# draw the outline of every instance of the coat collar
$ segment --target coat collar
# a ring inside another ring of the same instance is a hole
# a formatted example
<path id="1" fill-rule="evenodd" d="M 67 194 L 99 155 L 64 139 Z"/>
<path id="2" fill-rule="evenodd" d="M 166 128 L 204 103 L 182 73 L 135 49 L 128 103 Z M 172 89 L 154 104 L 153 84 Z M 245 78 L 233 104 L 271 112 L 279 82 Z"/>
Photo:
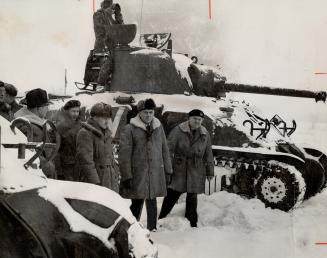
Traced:
<path id="1" fill-rule="evenodd" d="M 44 123 L 46 120 L 41 118 L 32 112 L 28 109 L 26 108 L 28 107 L 23 107 L 14 114 L 15 119 L 16 118 L 19 117 L 23 117 L 27 119 L 32 123 L 38 125 L 42 127 Z"/>
<path id="2" fill-rule="evenodd" d="M 179 127 L 183 132 L 191 134 L 191 130 L 189 126 L 189 122 L 187 121 L 184 122 L 180 124 L 179 123 Z M 199 129 L 200 134 L 202 135 L 206 135 L 207 133 L 207 132 L 206 128 L 201 125 L 201 127 Z"/>
<path id="3" fill-rule="evenodd" d="M 111 131 L 108 129 L 105 130 L 101 129 L 99 125 L 91 118 L 85 123 L 85 122 L 82 123 L 82 127 L 91 132 L 98 137 L 101 138 L 103 137 L 106 138 L 110 136 L 111 136 Z"/>
<path id="4" fill-rule="evenodd" d="M 130 120 L 130 124 L 134 125 L 136 127 L 143 129 L 144 131 L 148 131 L 146 129 L 146 125 L 141 119 L 138 114 L 137 116 L 133 118 Z M 155 130 L 155 129 L 160 127 L 161 126 L 161 122 L 155 117 L 154 117 L 151 123 L 153 130 Z"/>

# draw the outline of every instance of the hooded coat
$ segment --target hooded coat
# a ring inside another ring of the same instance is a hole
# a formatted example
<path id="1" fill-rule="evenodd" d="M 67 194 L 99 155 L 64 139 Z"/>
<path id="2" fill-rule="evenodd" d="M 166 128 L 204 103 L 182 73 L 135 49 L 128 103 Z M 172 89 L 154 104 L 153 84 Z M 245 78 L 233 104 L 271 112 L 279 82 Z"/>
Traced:
<path id="1" fill-rule="evenodd" d="M 101 185 L 117 192 L 119 188 L 119 172 L 115 168 L 111 133 L 109 129 L 103 130 L 91 117 L 86 123 L 82 123 L 82 129 L 77 133 L 76 148 L 76 159 L 78 163 L 78 176 L 77 181 L 87 182 Z"/>
<path id="2" fill-rule="evenodd" d="M 161 196 L 166 196 L 166 183 L 165 174 L 171 174 L 172 172 L 171 164 L 168 147 L 165 134 L 160 121 L 155 117 L 150 124 L 152 129 L 150 135 L 147 131 L 146 126 L 138 115 L 136 117 L 131 119 L 130 124 L 126 125 L 120 135 L 119 157 L 119 161 L 121 177 L 122 182 L 128 179 L 132 179 L 132 185 L 131 189 L 126 189 L 123 184 L 121 184 L 120 193 L 124 198 L 135 199 L 152 199 Z"/>
<path id="3" fill-rule="evenodd" d="M 32 129 L 33 133 L 33 142 L 41 142 L 44 140 L 43 125 L 45 121 L 45 120 L 41 118 L 35 114 L 25 107 L 24 107 L 20 109 L 14 114 L 14 118 L 22 117 L 28 119 L 31 124 Z M 57 177 L 54 163 L 50 160 L 47 164 L 46 161 L 46 157 L 50 156 L 50 152 L 49 150 L 45 150 L 43 154 L 39 157 L 40 159 L 40 167 L 47 177 L 51 178 L 55 178 Z M 26 136 L 28 133 L 28 128 L 23 124 L 18 123 L 17 128 L 23 132 Z M 45 141 L 48 142 L 52 142 L 51 135 L 50 138 L 51 132 L 45 136 Z"/>
<path id="4" fill-rule="evenodd" d="M 173 171 L 172 182 L 168 187 L 178 192 L 199 193 L 204 193 L 205 189 L 205 182 L 206 176 L 214 176 L 213 157 L 210 136 L 207 130 L 202 126 L 196 131 L 194 137 L 190 129 L 188 121 L 186 121 L 175 127 L 168 136 L 168 143 L 173 162 Z"/>
<path id="5" fill-rule="evenodd" d="M 76 121 L 72 120 L 69 115 L 67 110 L 61 109 L 61 118 L 56 127 L 61 139 L 60 143 L 61 143 L 56 160 L 56 166 L 58 174 L 62 175 L 65 180 L 73 181 L 76 177 L 75 173 L 76 165 L 76 141 L 77 135 L 82 126 L 82 123 L 79 116 Z"/>

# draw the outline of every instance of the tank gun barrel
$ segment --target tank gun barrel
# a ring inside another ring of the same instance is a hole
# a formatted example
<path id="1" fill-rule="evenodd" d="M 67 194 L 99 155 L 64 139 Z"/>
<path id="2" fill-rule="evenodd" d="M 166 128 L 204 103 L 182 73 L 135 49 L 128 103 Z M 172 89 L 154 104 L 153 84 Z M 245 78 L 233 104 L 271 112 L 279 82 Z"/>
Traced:
<path id="1" fill-rule="evenodd" d="M 317 101 L 321 101 L 325 102 L 326 100 L 327 93 L 324 91 L 318 91 L 302 90 L 282 88 L 277 88 L 264 86 L 252 85 L 241 84 L 233 83 L 223 83 L 222 85 L 221 81 L 215 81 L 215 85 L 218 89 L 218 91 L 229 92 L 238 92 L 258 94 L 273 95 L 285 96 L 296 97 L 309 98 L 313 98 Z"/>

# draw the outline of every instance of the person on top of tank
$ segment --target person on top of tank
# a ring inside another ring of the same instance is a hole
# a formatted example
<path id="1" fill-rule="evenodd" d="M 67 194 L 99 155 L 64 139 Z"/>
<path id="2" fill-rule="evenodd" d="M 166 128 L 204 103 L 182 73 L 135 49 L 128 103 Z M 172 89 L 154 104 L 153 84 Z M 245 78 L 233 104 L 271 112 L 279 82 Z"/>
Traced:
<path id="1" fill-rule="evenodd" d="M 130 120 L 130 124 L 126 125 L 120 135 L 119 156 L 119 160 L 121 179 L 120 193 L 122 197 L 131 199 L 132 203 L 130 208 L 134 216 L 139 220 L 142 212 L 144 201 L 145 201 L 147 213 L 147 228 L 151 231 L 155 231 L 157 226 L 157 202 L 156 197 L 166 196 L 166 183 L 170 181 L 172 170 L 170 157 L 167 143 L 165 133 L 160 121 L 154 116 L 156 107 L 155 102 L 151 99 L 138 101 L 137 107 L 138 113 L 136 117 Z"/>
<path id="2" fill-rule="evenodd" d="M 107 49 L 109 50 L 113 48 L 112 40 L 109 34 L 110 26 L 116 24 L 123 24 L 123 15 L 122 17 L 121 9 L 119 4 L 113 4 L 113 0 L 104 0 L 101 4 L 101 8 L 94 13 L 93 18 L 95 37 L 95 41 L 94 48 L 95 52 L 102 52 Z"/>
<path id="3" fill-rule="evenodd" d="M 110 32 L 112 25 L 124 23 L 120 5 L 118 4 L 114 4 L 112 0 L 104 0 L 101 4 L 101 8 L 94 13 L 93 18 L 94 31 L 95 35 L 95 40 L 94 49 L 91 51 L 86 64 L 84 78 L 84 83 L 87 87 L 91 82 L 96 82 L 101 85 L 108 85 L 110 80 L 111 75 L 113 70 L 113 54 L 114 42 Z M 106 57 L 102 60 L 102 57 L 96 57 L 93 55 L 98 53 L 102 54 L 106 53 Z M 91 69 L 95 66 L 101 66 L 99 73 L 97 70 Z"/>
<path id="4" fill-rule="evenodd" d="M 206 176 L 210 181 L 214 174 L 213 156 L 210 136 L 207 130 L 201 125 L 204 118 L 204 114 L 201 110 L 195 109 L 190 111 L 188 121 L 182 123 L 175 127 L 170 133 L 168 137 L 168 145 L 172 159 L 173 169 L 173 173 L 171 182 L 168 186 L 167 195 L 164 199 L 159 217 L 159 219 L 164 218 L 168 215 L 176 203 L 182 193 L 187 193 L 186 202 L 186 208 L 185 217 L 189 220 L 192 227 L 197 227 L 198 216 L 197 213 L 197 195 L 205 192 L 205 184 Z"/>
<path id="5" fill-rule="evenodd" d="M 81 128 L 82 124 L 80 117 L 80 110 L 81 102 L 78 100 L 69 100 L 59 111 L 60 116 L 58 121 L 56 125 L 57 130 L 60 136 L 60 146 L 55 162 L 58 178 L 60 179 L 72 181 L 76 179 L 76 149 L 76 140 L 78 132 Z"/>
<path id="6" fill-rule="evenodd" d="M 112 116 L 112 109 L 110 105 L 100 102 L 92 106 L 90 112 L 90 117 L 86 123 L 82 123 L 82 129 L 78 132 L 76 142 L 76 159 L 78 163 L 78 172 L 77 181 L 78 181 L 96 184 L 106 187 L 117 192 L 119 188 L 119 173 L 115 168 L 111 132 L 109 128 L 109 122 Z"/>

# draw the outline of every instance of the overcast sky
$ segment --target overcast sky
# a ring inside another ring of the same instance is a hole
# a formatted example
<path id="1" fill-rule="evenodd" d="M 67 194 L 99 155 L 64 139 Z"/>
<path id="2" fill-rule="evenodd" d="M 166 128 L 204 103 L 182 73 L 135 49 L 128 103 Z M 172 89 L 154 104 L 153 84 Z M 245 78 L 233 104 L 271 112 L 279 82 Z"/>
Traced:
<path id="1" fill-rule="evenodd" d="M 173 50 L 199 56 L 200 62 L 212 65 L 220 64 L 229 81 L 283 87 L 327 90 L 327 75 L 315 75 L 314 72 L 327 72 L 327 13 L 327 1 L 321 0 L 212 0 L 212 20 L 208 16 L 208 0 L 144 0 L 142 9 L 142 0 L 120 0 L 126 23 L 137 23 L 139 32 L 173 32 Z M 21 91 L 37 87 L 41 87 L 56 93 L 63 93 L 64 69 L 68 69 L 69 92 L 73 91 L 73 81 L 82 81 L 86 58 L 94 42 L 92 18 L 92 0 L 0 0 L 0 80 L 16 84 Z M 98 7 L 101 1 L 97 1 Z"/>

